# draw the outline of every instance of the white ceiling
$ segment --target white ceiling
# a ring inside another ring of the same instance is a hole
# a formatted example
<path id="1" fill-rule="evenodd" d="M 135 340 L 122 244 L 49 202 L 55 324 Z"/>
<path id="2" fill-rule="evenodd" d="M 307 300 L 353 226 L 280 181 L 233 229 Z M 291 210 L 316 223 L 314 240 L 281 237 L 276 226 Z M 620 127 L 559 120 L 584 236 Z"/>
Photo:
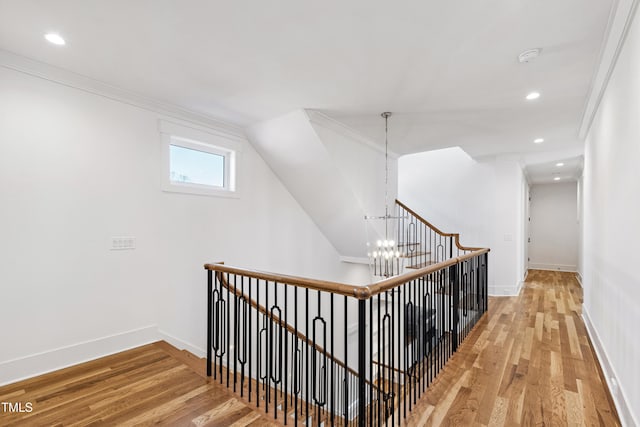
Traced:
<path id="1" fill-rule="evenodd" d="M 317 109 L 378 142 L 384 141 L 382 111 L 395 112 L 390 121 L 390 149 L 401 154 L 459 145 L 473 156 L 516 154 L 528 164 L 531 157 L 558 152 L 549 164 L 568 154 L 579 157 L 583 145 L 577 136 L 587 96 L 600 53 L 613 0 L 493 0 L 427 1 L 327 0 L 312 2 L 293 0 L 248 1 L 174 0 L 62 0 L 58 1 L 0 0 L 0 48 L 203 114 L 210 115 L 244 126 L 301 108 Z M 543 48 L 542 55 L 530 64 L 518 64 L 517 54 L 529 48 Z M 50 45 L 42 37 L 48 31 L 58 31 L 68 42 L 63 48 Z M 541 98 L 530 103 L 523 99 L 530 90 L 540 91 Z M 536 136 L 546 138 L 540 146 L 531 143 Z"/>

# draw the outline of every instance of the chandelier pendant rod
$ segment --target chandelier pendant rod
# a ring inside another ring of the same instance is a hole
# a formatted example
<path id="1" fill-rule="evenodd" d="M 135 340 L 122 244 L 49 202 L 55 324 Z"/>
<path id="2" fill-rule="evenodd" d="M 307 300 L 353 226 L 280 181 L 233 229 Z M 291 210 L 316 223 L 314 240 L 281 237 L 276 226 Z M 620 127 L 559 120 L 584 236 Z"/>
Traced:
<path id="1" fill-rule="evenodd" d="M 388 119 L 390 115 L 391 117 L 392 112 L 384 112 L 380 115 L 385 119 L 385 217 L 388 219 L 385 219 L 385 239 L 388 239 L 388 220 L 389 216 L 388 207 Z"/>

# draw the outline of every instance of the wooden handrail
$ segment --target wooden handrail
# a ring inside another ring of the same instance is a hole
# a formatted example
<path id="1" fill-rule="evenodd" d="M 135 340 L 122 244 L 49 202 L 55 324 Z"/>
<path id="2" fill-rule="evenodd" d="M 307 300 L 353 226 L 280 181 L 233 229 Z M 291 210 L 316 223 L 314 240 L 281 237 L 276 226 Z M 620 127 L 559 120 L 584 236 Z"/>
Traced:
<path id="1" fill-rule="evenodd" d="M 488 253 L 491 249 L 485 248 L 440 262 L 402 275 L 392 277 L 368 286 L 369 289 L 372 296 L 395 288 L 408 282 L 443 269 L 449 267 L 476 256 Z"/>
<path id="2" fill-rule="evenodd" d="M 421 222 L 430 228 L 437 233 L 444 237 L 454 237 L 456 247 L 461 250 L 472 251 L 477 251 L 483 248 L 479 248 L 462 246 L 459 241 L 459 233 L 445 233 L 423 218 L 418 214 L 400 201 L 396 199 L 395 202 L 401 207 Z"/>
<path id="3" fill-rule="evenodd" d="M 224 265 L 220 263 L 204 264 L 206 270 L 218 271 L 241 275 L 258 279 L 293 285 L 309 289 L 323 291 L 353 297 L 360 299 L 365 299 L 369 297 L 361 293 L 367 294 L 366 286 L 357 286 L 328 281 L 314 279 L 266 272 L 235 267 Z"/>
<path id="4" fill-rule="evenodd" d="M 466 260 L 489 252 L 490 248 L 484 248 L 419 269 L 372 284 L 364 286 L 358 286 L 293 276 L 277 274 L 229 266 L 220 263 L 210 264 L 205 264 L 204 268 L 208 270 L 230 273 L 263 280 L 286 284 L 353 297 L 360 299 L 367 299 L 378 294 L 391 290 L 408 282 L 451 266 L 457 264 Z"/>

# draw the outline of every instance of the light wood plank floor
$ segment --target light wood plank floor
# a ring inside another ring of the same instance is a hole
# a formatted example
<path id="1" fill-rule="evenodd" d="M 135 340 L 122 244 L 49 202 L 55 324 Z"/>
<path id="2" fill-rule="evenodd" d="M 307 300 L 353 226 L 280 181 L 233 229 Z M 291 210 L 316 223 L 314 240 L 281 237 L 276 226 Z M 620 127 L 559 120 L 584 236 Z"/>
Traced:
<path id="1" fill-rule="evenodd" d="M 0 410 L 0 426 L 90 426 L 105 425 L 124 426 L 153 425 L 188 426 L 280 426 L 277 422 L 254 410 L 224 387 L 204 377 L 204 364 L 193 356 L 193 363 L 189 363 L 189 356 L 162 341 L 0 388 L 0 402 L 31 402 L 34 410 L 30 413 L 11 413 Z M 192 368 L 198 365 L 198 373 Z"/>
<path id="2" fill-rule="evenodd" d="M 405 425 L 513 426 L 518 425 L 563 426 L 567 425 L 608 426 L 620 425 L 581 318 L 582 291 L 571 273 L 532 271 L 519 297 L 490 297 L 489 312 L 477 325 L 405 421 Z M 273 426 L 280 424 L 249 406 L 229 390 L 204 378 L 204 361 L 160 342 L 0 388 L 0 402 L 33 402 L 33 413 L 14 414 L 0 411 L 0 426 L 120 425 Z"/>
<path id="3" fill-rule="evenodd" d="M 512 426 L 518 425 L 555 426 L 620 426 L 619 421 L 581 317 L 582 307 L 582 290 L 573 273 L 567 273 L 531 270 L 519 297 L 490 297 L 489 312 L 477 325 L 437 378 L 419 404 L 418 409 L 407 418 L 407 425 Z"/>

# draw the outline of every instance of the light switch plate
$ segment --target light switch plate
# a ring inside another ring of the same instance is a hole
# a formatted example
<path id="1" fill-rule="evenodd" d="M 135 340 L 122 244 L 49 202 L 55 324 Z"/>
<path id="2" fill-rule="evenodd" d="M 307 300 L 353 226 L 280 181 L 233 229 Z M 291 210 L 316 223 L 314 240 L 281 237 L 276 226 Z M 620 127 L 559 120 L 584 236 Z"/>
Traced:
<path id="1" fill-rule="evenodd" d="M 135 249 L 136 245 L 136 241 L 135 237 L 111 237 L 111 245 L 110 250 L 130 250 Z"/>

